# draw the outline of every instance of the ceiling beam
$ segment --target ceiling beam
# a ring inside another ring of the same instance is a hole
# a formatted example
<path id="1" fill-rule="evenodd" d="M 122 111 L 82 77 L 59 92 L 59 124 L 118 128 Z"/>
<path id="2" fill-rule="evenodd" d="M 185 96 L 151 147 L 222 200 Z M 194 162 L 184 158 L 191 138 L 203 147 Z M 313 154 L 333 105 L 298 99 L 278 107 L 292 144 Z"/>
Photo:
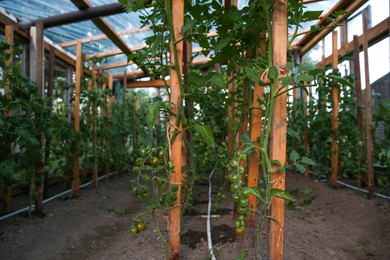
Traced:
<path id="1" fill-rule="evenodd" d="M 83 10 L 81 10 L 62 14 L 48 17 L 41 19 L 44 23 L 44 27 L 47 28 L 69 24 L 88 20 L 95 17 L 102 17 L 116 14 L 124 12 L 124 8 L 122 4 L 118 3 L 109 4 L 95 7 L 88 6 L 84 8 L 79 8 Z M 21 27 L 28 28 L 33 26 L 38 19 L 37 20 L 33 20 L 19 23 Z M 81 2 L 79 1 L 72 1 L 73 2 Z"/>
<path id="2" fill-rule="evenodd" d="M 146 81 L 135 81 L 127 82 L 127 84 L 126 88 L 147 88 L 151 87 L 156 88 L 161 88 L 165 86 L 164 80 L 158 79 L 154 79 L 156 80 Z M 165 82 L 169 85 L 170 83 L 169 79 Z"/>
<path id="3" fill-rule="evenodd" d="M 117 55 L 124 54 L 122 50 L 118 49 L 115 50 L 106 52 L 104 52 L 92 55 L 85 56 L 87 61 L 95 57 L 99 58 L 100 57 L 108 57 Z M 141 49 L 149 47 L 148 45 L 143 45 L 139 46 L 136 46 L 130 49 L 133 51 L 141 50 Z"/>
<path id="4" fill-rule="evenodd" d="M 110 40 L 127 56 L 128 56 L 134 53 L 133 52 L 108 23 L 101 17 L 95 17 L 91 18 L 91 20 L 103 33 L 107 35 Z M 74 5 L 81 10 L 89 9 L 93 7 L 92 6 L 87 0 L 71 0 Z M 140 65 L 141 70 L 146 74 L 148 74 L 148 73 L 145 67 L 141 66 Z M 138 63 L 135 57 L 134 56 L 133 61 L 136 65 Z M 123 5 L 122 8 L 123 10 Z"/>
<path id="5" fill-rule="evenodd" d="M 145 28 L 140 28 L 122 31 L 117 34 L 120 36 L 127 35 L 152 30 L 148 27 L 143 27 Z M 83 44 L 106 39 L 109 37 L 107 35 L 103 34 L 102 35 L 98 35 L 93 37 L 81 39 L 79 41 L 81 41 Z M 60 44 L 61 47 L 65 48 L 73 46 L 76 46 L 77 42 L 78 41 L 72 41 L 70 42 Z"/>
<path id="6" fill-rule="evenodd" d="M 354 12 L 369 0 L 357 0 L 353 1 L 349 0 L 340 0 L 328 13 L 324 15 L 316 25 L 322 27 L 326 27 L 331 25 L 327 20 L 328 16 L 330 18 L 334 16 L 335 12 L 344 10 L 350 13 L 338 17 L 339 21 L 341 22 L 345 20 Z M 329 33 L 334 30 L 332 28 L 326 28 L 316 32 L 310 32 L 303 37 L 295 46 L 301 46 L 300 55 L 302 56 Z"/>
<path id="7" fill-rule="evenodd" d="M 383 21 L 377 25 L 371 28 L 367 31 L 367 35 L 369 46 L 371 46 L 390 35 L 390 18 L 388 18 Z M 344 60 L 345 59 L 347 55 L 352 54 L 353 48 L 353 41 L 352 41 L 347 44 L 343 45 L 339 50 L 338 52 L 340 57 L 340 62 Z M 325 59 L 315 65 L 318 67 L 327 67 L 331 65 L 332 55 L 325 58 Z M 358 38 L 359 45 L 362 50 L 363 41 L 363 37 L 361 34 Z"/>

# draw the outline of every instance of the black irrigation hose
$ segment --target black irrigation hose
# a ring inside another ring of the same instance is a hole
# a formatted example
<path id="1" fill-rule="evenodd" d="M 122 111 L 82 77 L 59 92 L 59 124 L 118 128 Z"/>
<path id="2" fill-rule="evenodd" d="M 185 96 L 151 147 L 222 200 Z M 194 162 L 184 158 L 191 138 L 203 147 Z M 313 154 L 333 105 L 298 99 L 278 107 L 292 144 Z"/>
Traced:
<path id="1" fill-rule="evenodd" d="M 359 187 L 354 186 L 338 180 L 337 183 L 345 187 L 358 191 L 365 193 L 368 193 L 368 190 L 359 188 Z M 375 196 L 389 200 L 390 200 L 390 197 L 379 193 L 374 193 Z M 320 173 L 316 173 L 312 171 L 309 171 L 309 173 L 313 174 L 313 175 L 322 177 L 327 178 L 323 175 L 318 174 Z"/>
<path id="2" fill-rule="evenodd" d="M 30 206 L 15 211 L 8 214 L 4 215 L 0 217 L 0 221 L 4 220 L 11 217 L 29 210 L 33 210 L 35 207 L 35 205 Z M 43 203 L 44 204 L 67 194 L 72 192 L 72 189 L 70 189 L 43 200 L 42 204 Z M 81 185 L 80 184 L 80 188 L 83 188 L 87 186 L 92 184 L 93 181 L 90 181 Z M 98 177 L 98 180 L 105 178 L 105 175 Z M 109 177 L 110 176 L 117 173 L 118 172 L 113 172 L 109 173 Z"/>

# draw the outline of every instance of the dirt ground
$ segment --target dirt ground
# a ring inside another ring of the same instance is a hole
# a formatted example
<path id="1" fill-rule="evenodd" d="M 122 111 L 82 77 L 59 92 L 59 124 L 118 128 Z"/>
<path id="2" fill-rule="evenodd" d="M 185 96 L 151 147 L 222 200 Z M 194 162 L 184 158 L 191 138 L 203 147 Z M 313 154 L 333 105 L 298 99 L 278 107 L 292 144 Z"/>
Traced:
<path id="1" fill-rule="evenodd" d="M 131 220 L 140 209 L 132 196 L 128 185 L 129 175 L 114 177 L 108 182 L 102 182 L 98 189 L 84 188 L 79 199 L 70 200 L 65 197 L 45 204 L 46 217 L 29 219 L 25 216 L 19 215 L 0 222 L 0 259 L 8 260 L 37 259 L 128 259 L 135 260 L 164 259 L 161 246 L 151 228 L 137 235 L 132 235 L 129 231 Z M 287 176 L 287 187 L 297 198 L 296 203 L 287 205 L 286 212 L 285 235 L 285 259 L 390 259 L 390 202 L 379 198 L 367 200 L 364 194 L 344 188 L 333 190 L 326 184 L 311 178 L 306 179 L 290 172 Z M 202 215 L 206 213 L 207 201 L 207 185 L 198 185 L 196 189 L 194 212 L 183 217 L 181 237 L 181 259 L 208 259 L 206 228 L 206 219 Z M 246 249 L 246 259 L 253 259 L 253 241 L 249 234 L 243 237 L 235 237 L 232 216 L 232 203 L 227 200 L 219 205 L 218 217 L 212 218 L 212 229 L 214 250 L 218 259 L 228 260 L 235 259 Z M 262 248 L 263 256 L 268 255 Z M 163 218 L 160 223 L 165 227 Z"/>

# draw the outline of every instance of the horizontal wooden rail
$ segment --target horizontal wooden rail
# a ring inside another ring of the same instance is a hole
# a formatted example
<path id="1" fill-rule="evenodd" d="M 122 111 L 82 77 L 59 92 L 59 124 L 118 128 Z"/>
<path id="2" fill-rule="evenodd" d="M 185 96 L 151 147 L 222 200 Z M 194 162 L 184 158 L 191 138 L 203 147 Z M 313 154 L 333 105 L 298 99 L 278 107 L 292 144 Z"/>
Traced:
<path id="1" fill-rule="evenodd" d="M 370 28 L 367 33 L 367 35 L 369 46 L 371 46 L 390 35 L 390 18 L 387 18 L 380 23 L 374 27 Z M 354 49 L 353 45 L 353 41 L 352 41 L 347 44 L 346 44 L 339 49 L 339 60 L 340 62 L 344 60 L 347 56 L 352 55 L 353 49 Z M 320 62 L 315 65 L 318 67 L 328 67 L 331 65 L 332 59 L 332 55 L 330 55 Z M 360 49 L 362 49 L 363 43 L 363 37 L 361 34 L 358 38 L 358 41 Z"/>

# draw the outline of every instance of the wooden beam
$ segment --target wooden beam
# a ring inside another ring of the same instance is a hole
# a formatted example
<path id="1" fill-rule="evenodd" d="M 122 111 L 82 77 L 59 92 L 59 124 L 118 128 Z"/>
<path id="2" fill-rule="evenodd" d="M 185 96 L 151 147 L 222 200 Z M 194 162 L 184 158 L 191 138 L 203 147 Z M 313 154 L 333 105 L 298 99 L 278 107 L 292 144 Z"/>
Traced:
<path id="1" fill-rule="evenodd" d="M 44 50 L 43 21 L 37 21 L 36 26 L 30 27 L 30 34 L 31 38 L 30 43 L 30 77 L 32 81 L 36 82 L 37 88 L 38 88 L 38 92 L 42 97 L 44 94 Z"/>
<path id="2" fill-rule="evenodd" d="M 127 82 L 127 84 L 126 88 L 151 88 L 149 87 L 157 88 L 161 88 L 165 86 L 164 81 L 160 79 L 154 79 L 156 80 L 146 81 L 137 81 Z M 170 83 L 169 79 L 167 82 L 168 86 Z"/>
<path id="3" fill-rule="evenodd" d="M 168 225 L 169 245 L 168 256 L 170 260 L 180 259 L 180 240 L 181 218 L 181 188 L 182 146 L 182 124 L 178 116 L 175 115 L 180 112 L 178 108 L 182 107 L 181 100 L 181 87 L 180 82 L 182 78 L 183 44 L 181 30 L 184 23 L 184 0 L 171 1 L 173 32 L 174 41 L 171 41 L 170 48 L 171 59 L 170 60 L 171 67 L 170 72 L 170 78 L 171 82 L 170 89 L 170 101 L 172 105 L 172 114 L 169 119 L 168 132 L 170 133 L 168 142 L 171 142 L 170 152 L 170 159 L 174 165 L 174 172 L 170 174 L 169 181 L 171 185 L 177 185 L 179 188 L 176 193 L 177 199 L 174 206 L 169 211 Z M 174 45 L 176 48 L 176 57 L 174 54 Z M 173 64 L 178 64 L 177 68 Z"/>
<path id="4" fill-rule="evenodd" d="M 287 0 L 276 0 L 274 4 L 272 20 L 273 65 L 279 68 L 279 77 L 285 77 L 287 73 Z M 279 161 L 283 166 L 286 161 L 286 149 L 287 109 L 287 92 L 279 96 L 275 99 L 275 103 L 272 120 L 270 148 L 270 159 Z M 271 203 L 270 214 L 271 218 L 268 223 L 268 251 L 270 255 L 270 259 L 277 260 L 283 259 L 284 251 L 284 216 L 285 200 L 271 196 Z M 272 187 L 285 190 L 285 173 L 281 172 L 277 171 L 272 176 Z M 272 92 L 276 91 L 281 87 L 277 81 Z"/>
<path id="5" fill-rule="evenodd" d="M 108 57 L 123 54 L 125 54 L 119 49 L 111 51 L 86 56 L 86 60 L 89 60 L 95 57 Z M 136 51 L 144 49 L 150 47 L 147 45 L 139 45 L 141 46 L 136 46 L 131 48 L 132 51 Z M 201 48 L 195 48 L 192 53 L 197 53 L 203 51 L 203 49 Z M 218 35 L 218 34 L 214 32 L 206 34 L 209 37 L 214 37 Z M 169 58 L 169 52 L 167 55 L 168 55 Z"/>
<path id="6" fill-rule="evenodd" d="M 331 160 L 332 160 L 331 164 L 332 170 L 330 182 L 330 185 L 335 188 L 337 184 L 338 174 L 338 163 L 339 151 L 338 153 L 339 148 L 337 140 L 338 121 L 339 107 L 339 89 L 337 81 L 332 87 L 332 98 L 333 102 L 332 107 L 332 133 L 331 156 Z M 338 45 L 337 47 L 338 41 L 338 33 L 336 30 L 333 33 L 332 41 L 333 53 L 332 67 L 335 71 L 338 67 Z"/>
<path id="7" fill-rule="evenodd" d="M 255 142 L 255 145 L 260 148 L 260 143 L 259 139 L 262 133 L 262 104 L 264 88 L 257 82 L 255 82 L 254 87 L 252 100 L 251 119 L 251 124 L 250 135 L 251 141 Z M 256 152 L 249 156 L 248 171 L 248 187 L 258 187 L 259 174 L 260 158 L 260 153 L 257 149 Z M 257 207 L 257 198 L 253 195 L 248 196 L 248 206 L 252 213 L 247 217 L 246 224 L 251 227 L 254 226 Z M 260 44 L 256 51 L 256 58 L 261 57 L 265 57 L 266 41 L 264 33 L 260 35 Z"/>
<path id="8" fill-rule="evenodd" d="M 152 29 L 148 27 L 143 27 L 145 28 L 140 28 L 122 31 L 117 33 L 120 36 L 133 34 L 141 32 L 149 31 Z M 99 35 L 92 37 L 82 39 L 78 40 L 80 41 L 84 44 L 89 43 L 96 41 L 107 39 L 109 37 L 105 34 L 101 34 L 103 35 Z M 77 43 L 77 41 L 73 41 L 69 42 L 60 44 L 61 47 L 64 48 L 75 46 Z"/>
<path id="9" fill-rule="evenodd" d="M 390 24 L 390 18 L 386 18 L 385 20 L 373 27 L 367 30 L 367 34 L 366 35 L 369 47 L 389 36 Z M 343 61 L 354 49 L 354 45 L 353 41 L 352 41 L 342 46 L 338 51 L 340 61 Z M 317 67 L 326 67 L 331 66 L 332 60 L 332 55 L 330 55 L 322 60 L 322 61 L 316 64 Z M 363 35 L 361 35 L 357 38 L 359 49 L 362 50 L 363 44 Z"/>
<path id="10" fill-rule="evenodd" d="M 343 10 L 349 12 L 349 13 L 338 17 L 339 21 L 341 22 L 345 20 L 354 12 L 369 0 L 357 0 L 353 1 L 349 0 L 341 0 L 325 15 L 324 15 L 316 25 L 322 27 L 326 27 L 332 25 L 326 19 L 334 16 L 335 12 Z M 312 48 L 316 44 L 334 29 L 332 28 L 327 28 L 316 32 L 311 32 L 305 35 L 296 45 L 302 47 L 300 51 L 300 55 L 302 56 Z"/>
<path id="11" fill-rule="evenodd" d="M 353 39 L 354 52 L 353 55 L 353 65 L 355 81 L 354 80 L 355 86 L 355 90 L 357 106 L 357 118 L 360 135 L 360 136 L 362 140 L 364 130 L 364 126 L 363 103 L 363 98 L 361 86 L 361 79 L 360 58 L 360 48 L 358 38 L 358 36 L 354 34 Z"/>
<path id="12" fill-rule="evenodd" d="M 367 33 L 368 29 L 367 28 L 367 11 L 363 9 L 362 13 L 363 25 L 363 46 L 364 58 L 365 80 L 365 95 L 366 101 L 365 99 L 366 121 L 366 137 L 367 159 L 368 181 L 368 198 L 374 198 L 374 184 L 375 186 L 374 177 L 374 170 L 373 147 L 372 130 L 371 93 L 371 88 L 369 70 L 368 44 Z"/>
<path id="13" fill-rule="evenodd" d="M 133 52 L 108 23 L 101 17 L 95 17 L 90 20 L 102 31 L 102 32 L 106 34 L 111 41 L 126 55 L 128 56 L 132 54 L 133 54 Z M 73 4 L 81 10 L 89 8 L 93 7 L 92 6 L 87 0 L 71 0 Z M 145 67 L 141 66 L 140 65 L 141 70 L 146 74 L 148 74 L 148 73 Z M 137 60 L 134 56 L 133 58 L 133 62 L 137 64 Z"/>
<path id="14" fill-rule="evenodd" d="M 0 24 L 7 25 L 13 25 L 15 33 L 27 41 L 30 37 L 29 31 L 19 25 L 15 19 L 15 21 L 6 14 L 0 12 Z M 44 47 L 48 53 L 50 49 L 50 45 L 55 47 L 55 54 L 56 58 L 63 62 L 67 65 L 72 65 L 70 66 L 75 67 L 75 60 L 68 54 L 63 50 L 62 50 L 54 45 L 45 40 Z M 91 75 L 89 71 L 85 68 L 84 73 Z M 26 73 L 29 74 L 31 73 Z"/>
<path id="15" fill-rule="evenodd" d="M 76 58 L 75 81 L 75 91 L 73 116 L 74 124 L 74 131 L 79 134 L 80 130 L 80 98 L 81 80 L 83 72 L 83 63 L 82 46 L 81 42 L 78 42 L 76 50 L 76 54 L 77 60 Z M 74 148 L 73 159 L 73 183 L 72 198 L 76 198 L 80 196 L 80 183 L 79 160 L 79 150 L 76 144 Z"/>
<path id="16" fill-rule="evenodd" d="M 55 50 L 54 46 L 50 46 L 48 64 L 47 83 L 47 96 L 50 98 L 52 96 L 54 87 L 54 75 L 55 57 Z M 49 101 L 50 106 L 53 104 L 51 103 L 53 102 Z"/>
<path id="17" fill-rule="evenodd" d="M 13 59 L 14 53 L 13 55 L 14 36 L 14 26 L 11 24 L 9 24 L 5 26 L 5 40 L 10 46 L 10 47 L 6 52 L 10 54 L 10 57 L 5 62 L 6 67 L 10 67 L 13 63 Z M 4 87 L 4 93 L 6 96 L 10 93 L 11 89 L 11 82 L 7 82 Z M 9 73 L 12 73 L 12 71 L 9 71 Z"/>
<path id="18" fill-rule="evenodd" d="M 89 6 L 91 7 L 79 8 L 84 10 L 70 12 L 56 15 L 43 18 L 41 18 L 44 22 L 46 28 L 54 27 L 69 24 L 83 21 L 95 18 L 96 17 L 100 17 L 112 15 L 124 12 L 124 6 L 120 3 L 112 3 L 95 7 Z M 20 22 L 20 26 L 27 28 L 34 26 L 37 20 L 26 21 Z M 82 4 L 86 2 L 83 0 L 71 0 L 77 3 L 74 4 Z"/>

